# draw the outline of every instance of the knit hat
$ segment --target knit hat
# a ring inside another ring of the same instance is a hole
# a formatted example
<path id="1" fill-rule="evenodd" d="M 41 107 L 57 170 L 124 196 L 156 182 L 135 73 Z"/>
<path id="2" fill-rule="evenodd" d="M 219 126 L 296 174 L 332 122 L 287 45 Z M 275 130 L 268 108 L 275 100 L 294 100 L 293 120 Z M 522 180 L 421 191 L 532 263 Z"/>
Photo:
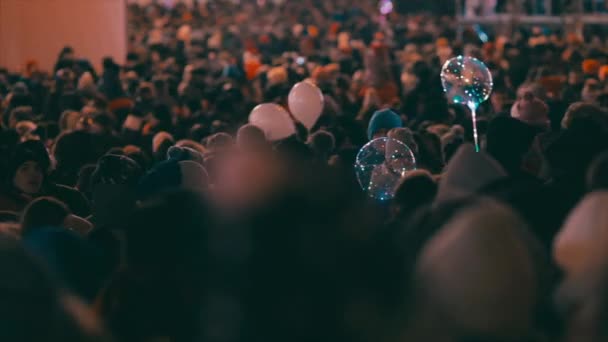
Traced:
<path id="1" fill-rule="evenodd" d="M 285 68 L 281 67 L 274 67 L 267 72 L 268 85 L 270 86 L 272 85 L 276 85 L 284 83 L 288 81 L 288 74 Z"/>
<path id="2" fill-rule="evenodd" d="M 91 182 L 93 185 L 104 184 L 129 185 L 134 185 L 138 183 L 143 174 L 142 168 L 134 161 L 130 158 L 125 156 L 109 154 L 104 156 L 98 161 L 97 166 L 91 177 Z"/>
<path id="3" fill-rule="evenodd" d="M 605 82 L 608 77 L 608 65 L 604 65 L 599 69 L 598 76 L 599 80 L 603 82 Z"/>
<path id="4" fill-rule="evenodd" d="M 566 273 L 571 274 L 582 272 L 591 267 L 600 265 L 608 260 L 608 255 L 605 247 L 608 242 L 608 213 L 605 209 L 608 204 L 608 192 L 602 191 L 589 194 L 582 201 L 570 214 L 563 227 L 555 239 L 553 252 L 554 258 L 557 263 Z"/>
<path id="5" fill-rule="evenodd" d="M 178 161 L 192 161 L 204 166 L 204 158 L 205 158 L 203 154 L 191 148 L 187 147 L 172 146 L 168 150 L 167 154 L 167 158 Z"/>
<path id="6" fill-rule="evenodd" d="M 526 225 L 510 208 L 492 200 L 485 199 L 457 214 L 435 235 L 421 252 L 416 269 L 417 295 L 423 307 L 420 309 L 431 313 L 427 316 L 446 320 L 450 322 L 444 334 L 454 334 L 454 340 L 461 340 L 465 337 L 475 336 L 483 340 L 524 340 L 529 336 L 534 320 L 534 315 L 539 291 L 535 265 Z"/>
<path id="7" fill-rule="evenodd" d="M 507 176 L 507 174 L 498 162 L 483 152 L 476 153 L 474 147 L 469 144 L 464 144 L 458 150 L 448 164 L 440 182 L 436 202 L 447 202 L 466 198 L 475 194 L 485 186 L 494 182 Z"/>
<path id="8" fill-rule="evenodd" d="M 187 160 L 181 161 L 170 159 L 159 164 L 145 175 L 141 180 L 138 186 L 138 192 L 141 199 L 146 198 L 167 190 L 176 189 L 181 189 L 196 192 L 204 192 L 208 187 L 209 183 L 207 171 L 198 162 Z"/>
<path id="9" fill-rule="evenodd" d="M 383 129 L 387 131 L 398 127 L 402 127 L 403 123 L 399 115 L 390 109 L 384 109 L 375 112 L 372 117 L 369 123 L 368 128 L 368 139 L 372 140 L 374 136 L 378 131 Z"/>
<path id="10" fill-rule="evenodd" d="M 532 92 L 528 92 L 524 94 L 523 98 L 514 103 L 511 109 L 511 116 L 530 125 L 544 128 L 548 128 L 550 124 L 549 115 L 549 109 L 546 103 L 534 96 Z"/>
<path id="11" fill-rule="evenodd" d="M 601 64 L 598 60 L 594 59 L 587 59 L 583 61 L 582 65 L 582 69 L 585 74 L 591 76 L 596 76 L 601 66 Z"/>
<path id="12" fill-rule="evenodd" d="M 155 135 L 152 141 L 152 151 L 155 155 L 163 146 L 171 145 L 175 144 L 175 140 L 172 135 L 166 132 L 162 131 Z"/>

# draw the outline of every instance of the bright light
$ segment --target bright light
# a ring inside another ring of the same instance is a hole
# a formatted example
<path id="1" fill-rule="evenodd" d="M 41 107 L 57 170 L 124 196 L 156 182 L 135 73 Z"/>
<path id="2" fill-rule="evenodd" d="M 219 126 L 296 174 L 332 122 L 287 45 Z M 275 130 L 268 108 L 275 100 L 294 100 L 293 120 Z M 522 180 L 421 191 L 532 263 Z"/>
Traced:
<path id="1" fill-rule="evenodd" d="M 392 1 L 390 0 L 381 0 L 379 4 L 379 9 L 381 14 L 383 15 L 387 15 L 392 12 L 394 7 Z"/>

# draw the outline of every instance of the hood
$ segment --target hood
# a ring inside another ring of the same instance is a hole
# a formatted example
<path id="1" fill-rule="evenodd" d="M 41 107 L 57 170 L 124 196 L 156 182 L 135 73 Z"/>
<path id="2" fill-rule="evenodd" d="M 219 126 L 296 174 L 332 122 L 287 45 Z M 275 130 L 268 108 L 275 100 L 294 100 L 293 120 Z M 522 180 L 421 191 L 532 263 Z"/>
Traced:
<path id="1" fill-rule="evenodd" d="M 471 196 L 484 187 L 500 179 L 505 178 L 507 174 L 499 163 L 484 152 L 475 152 L 474 147 L 470 144 L 464 144 L 458 150 L 448 164 L 439 184 L 439 188 L 436 203 L 462 199 Z"/>

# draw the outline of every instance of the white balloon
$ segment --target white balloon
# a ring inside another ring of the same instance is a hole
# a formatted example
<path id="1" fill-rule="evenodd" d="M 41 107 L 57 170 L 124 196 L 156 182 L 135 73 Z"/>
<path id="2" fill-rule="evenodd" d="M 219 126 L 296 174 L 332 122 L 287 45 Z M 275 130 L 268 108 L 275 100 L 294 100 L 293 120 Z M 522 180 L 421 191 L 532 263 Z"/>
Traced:
<path id="1" fill-rule="evenodd" d="M 294 117 L 306 127 L 310 130 L 318 120 L 323 111 L 324 105 L 324 98 L 322 92 L 315 84 L 308 82 L 301 82 L 294 85 L 289 94 L 288 99 L 289 108 Z"/>
<path id="2" fill-rule="evenodd" d="M 249 116 L 249 123 L 263 130 L 268 140 L 275 141 L 283 139 L 295 134 L 296 132 L 295 124 L 290 117 L 288 112 L 282 107 L 273 103 L 265 103 L 257 106 L 253 109 Z"/>

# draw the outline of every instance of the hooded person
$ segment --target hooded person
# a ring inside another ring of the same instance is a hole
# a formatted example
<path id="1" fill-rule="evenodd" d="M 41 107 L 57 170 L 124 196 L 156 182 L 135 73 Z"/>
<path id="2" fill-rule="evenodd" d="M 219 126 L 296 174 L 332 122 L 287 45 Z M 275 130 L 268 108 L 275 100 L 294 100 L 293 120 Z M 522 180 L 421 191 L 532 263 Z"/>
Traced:
<path id="1" fill-rule="evenodd" d="M 44 196 L 48 196 L 56 198 L 67 205 L 72 213 L 81 217 L 87 217 L 90 213 L 89 205 L 85 197 L 75 189 L 54 183 L 49 175 L 52 168 L 52 163 L 48 151 L 42 142 L 37 140 L 28 140 L 16 146 L 11 158 L 11 164 L 8 174 L 9 179 L 5 179 L 5 194 L 14 198 L 20 205 L 13 209 L 20 212 L 28 202 L 37 197 Z"/>
<path id="2" fill-rule="evenodd" d="M 386 136 L 387 132 L 394 128 L 402 127 L 403 123 L 400 116 L 397 113 L 390 109 L 383 109 L 375 112 L 369 122 L 367 131 L 368 139 L 371 140 L 375 138 Z"/>
<path id="3" fill-rule="evenodd" d="M 608 241 L 608 213 L 605 209 L 608 204 L 608 192 L 601 191 L 588 194 L 582 201 L 570 214 L 561 230 L 556 237 L 554 242 L 553 253 L 554 259 L 559 266 L 569 275 L 585 272 L 589 269 L 606 263 L 608 256 L 606 252 L 605 246 Z"/>
<path id="4" fill-rule="evenodd" d="M 484 152 L 475 152 L 475 148 L 470 144 L 463 144 L 449 162 L 444 173 L 441 178 L 435 203 L 448 202 L 467 198 L 474 195 L 480 191 L 483 187 L 507 176 L 506 172 L 498 162 Z"/>
<path id="5" fill-rule="evenodd" d="M 39 141 L 28 141 L 17 145 L 12 153 L 4 181 L 2 195 L 0 201 L 0 210 L 7 210 L 19 212 L 33 199 L 41 195 L 43 191 L 43 186 L 45 179 L 48 175 L 48 171 L 50 167 L 50 160 L 45 148 Z"/>
<path id="6" fill-rule="evenodd" d="M 416 263 L 414 279 L 415 309 L 411 333 L 420 340 L 440 340 L 509 341 L 526 340 L 532 337 L 536 313 L 540 296 L 540 276 L 533 243 L 526 231 L 526 224 L 507 207 L 495 201 L 485 199 L 476 202 L 455 214 L 423 248 Z"/>

